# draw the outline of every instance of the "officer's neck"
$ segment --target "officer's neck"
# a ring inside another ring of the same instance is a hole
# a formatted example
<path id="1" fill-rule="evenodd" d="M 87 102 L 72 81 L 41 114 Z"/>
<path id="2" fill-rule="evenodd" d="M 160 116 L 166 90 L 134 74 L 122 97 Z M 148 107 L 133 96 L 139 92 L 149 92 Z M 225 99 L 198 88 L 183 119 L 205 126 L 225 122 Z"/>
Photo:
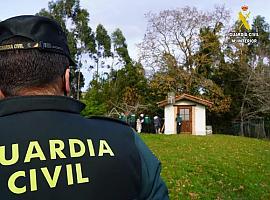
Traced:
<path id="1" fill-rule="evenodd" d="M 2 91 L 0 89 L 0 100 L 5 98 L 5 97 Z"/>
<path id="2" fill-rule="evenodd" d="M 46 95 L 57 96 L 64 96 L 64 91 L 56 90 L 47 90 L 41 89 L 43 90 L 22 90 L 18 92 L 17 93 L 15 96 L 42 96 Z M 5 98 L 9 96 L 5 96 L 3 92 L 0 89 L 0 100 Z"/>

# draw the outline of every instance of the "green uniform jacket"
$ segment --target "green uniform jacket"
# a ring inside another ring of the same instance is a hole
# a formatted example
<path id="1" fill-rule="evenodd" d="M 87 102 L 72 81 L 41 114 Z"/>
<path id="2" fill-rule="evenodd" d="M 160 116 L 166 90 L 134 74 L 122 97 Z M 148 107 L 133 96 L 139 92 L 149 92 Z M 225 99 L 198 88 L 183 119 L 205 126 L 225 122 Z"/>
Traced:
<path id="1" fill-rule="evenodd" d="M 79 114 L 85 106 L 80 102 L 67 97 L 53 96 L 30 96 L 9 98 L 0 101 L 0 180 L 0 198 L 4 200 L 75 200 L 86 200 L 90 199 L 97 200 L 169 200 L 167 188 L 160 176 L 161 167 L 160 163 L 136 133 L 126 124 L 117 120 L 99 117 L 88 119 L 84 118 Z"/>

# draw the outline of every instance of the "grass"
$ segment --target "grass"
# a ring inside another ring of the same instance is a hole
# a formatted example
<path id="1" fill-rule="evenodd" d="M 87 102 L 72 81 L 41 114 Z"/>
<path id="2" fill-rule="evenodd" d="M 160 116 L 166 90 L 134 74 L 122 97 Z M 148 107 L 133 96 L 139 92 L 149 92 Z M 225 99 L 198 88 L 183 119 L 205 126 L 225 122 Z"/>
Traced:
<path id="1" fill-rule="evenodd" d="M 242 200 L 270 199 L 270 141 L 259 140 L 255 139 L 240 137 L 221 135 L 215 135 L 200 137 L 201 136 L 179 135 L 154 135 L 146 134 L 141 136 L 145 142 L 159 159 L 163 163 L 162 176 L 168 186 L 171 200 L 183 199 L 244 199 Z"/>

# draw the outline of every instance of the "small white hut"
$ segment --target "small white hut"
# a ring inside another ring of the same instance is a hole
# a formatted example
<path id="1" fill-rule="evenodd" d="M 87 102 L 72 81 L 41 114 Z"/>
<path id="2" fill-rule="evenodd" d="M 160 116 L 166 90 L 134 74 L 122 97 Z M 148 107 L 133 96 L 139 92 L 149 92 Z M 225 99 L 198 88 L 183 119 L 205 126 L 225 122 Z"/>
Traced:
<path id="1" fill-rule="evenodd" d="M 206 106 L 210 107 L 214 104 L 212 102 L 187 94 L 183 94 L 174 98 L 167 97 L 169 98 L 163 101 L 157 103 L 159 107 L 164 107 L 165 127 L 164 134 L 176 134 L 176 118 L 178 112 L 182 118 L 181 129 L 181 133 L 186 133 L 194 135 L 206 135 Z"/>

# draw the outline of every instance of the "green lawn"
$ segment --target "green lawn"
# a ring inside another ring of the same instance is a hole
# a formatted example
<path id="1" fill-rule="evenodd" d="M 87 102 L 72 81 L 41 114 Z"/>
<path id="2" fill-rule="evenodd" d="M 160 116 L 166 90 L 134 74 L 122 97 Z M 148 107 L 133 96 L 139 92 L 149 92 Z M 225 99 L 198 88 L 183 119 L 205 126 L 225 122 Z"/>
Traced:
<path id="1" fill-rule="evenodd" d="M 145 142 L 160 160 L 163 166 L 162 175 L 169 189 L 170 197 L 172 200 L 179 199 L 247 199 L 253 200 L 258 199 L 270 199 L 270 141 L 266 141 L 241 137 L 218 135 L 207 136 L 173 135 L 168 136 L 164 135 L 151 135 L 147 134 L 141 136 Z"/>

